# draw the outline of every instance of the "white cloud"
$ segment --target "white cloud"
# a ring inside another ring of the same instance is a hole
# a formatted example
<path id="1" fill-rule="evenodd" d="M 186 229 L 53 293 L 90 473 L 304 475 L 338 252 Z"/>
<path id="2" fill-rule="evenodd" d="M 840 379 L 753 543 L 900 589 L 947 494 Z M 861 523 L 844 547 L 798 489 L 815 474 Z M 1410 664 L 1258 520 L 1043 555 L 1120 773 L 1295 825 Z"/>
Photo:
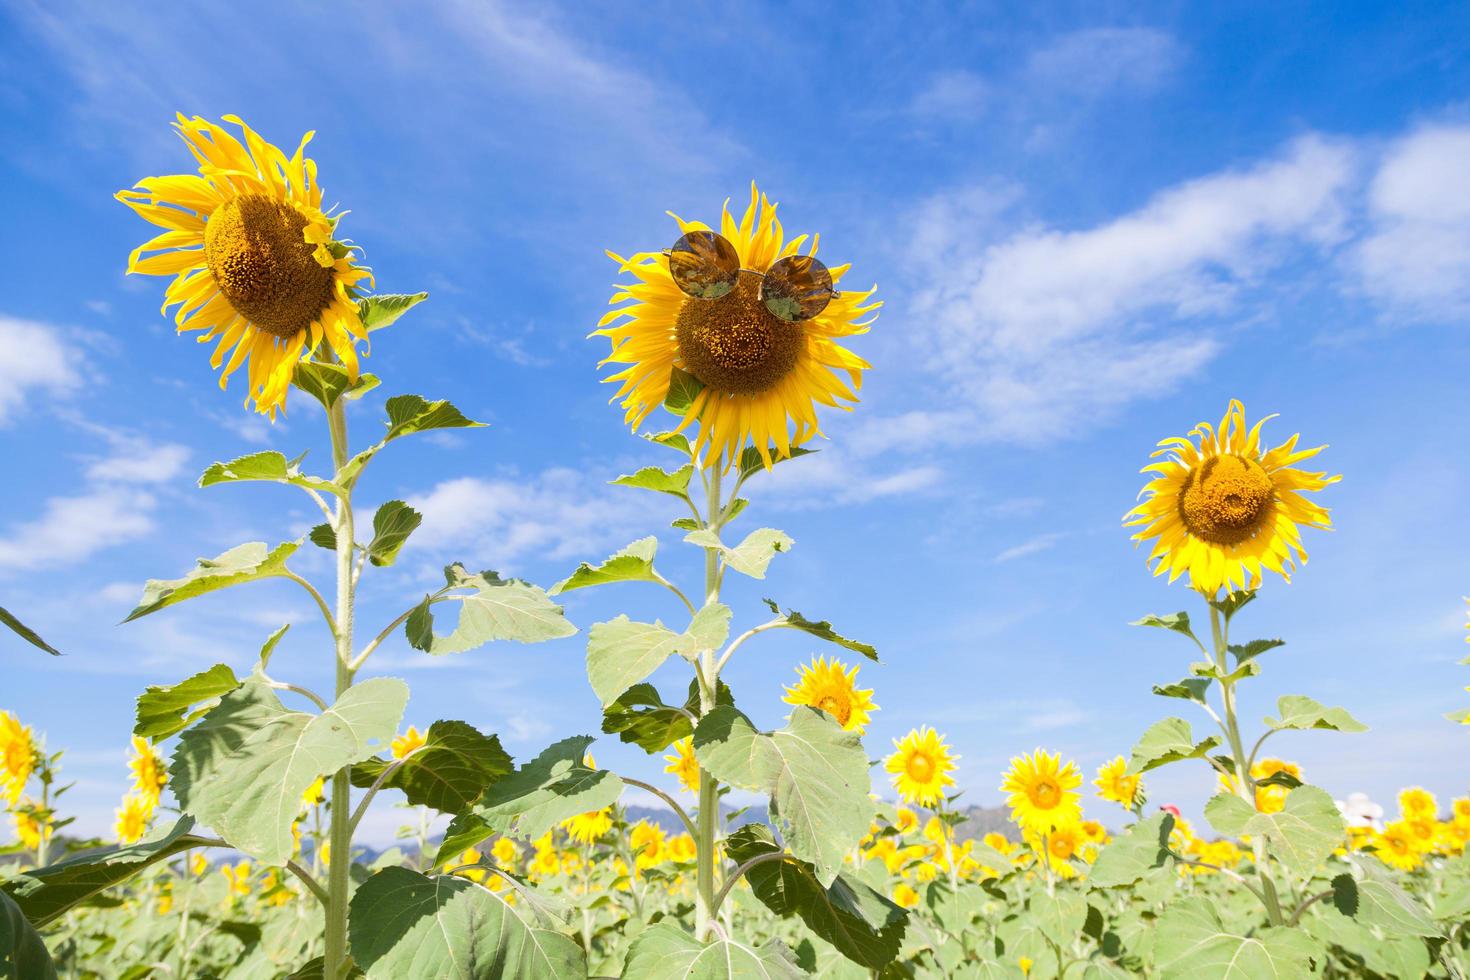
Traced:
<path id="1" fill-rule="evenodd" d="M 940 72 L 932 76 L 927 86 L 915 96 L 909 107 L 910 114 L 925 119 L 968 120 L 976 118 L 984 112 L 989 96 L 989 85 L 975 73 L 962 69 Z"/>
<path id="2" fill-rule="evenodd" d="M 190 454 L 188 448 L 177 444 L 153 445 L 141 440 L 123 439 L 113 455 L 96 461 L 88 467 L 87 476 L 93 480 L 109 482 L 154 484 L 170 482 L 182 472 Z"/>
<path id="3" fill-rule="evenodd" d="M 1414 320 L 1459 317 L 1470 311 L 1470 181 L 1470 126 L 1439 125 L 1419 129 L 1391 146 L 1371 184 L 1368 199 L 1370 231 L 1359 244 L 1353 257 L 1365 291 L 1396 313 Z"/>
<path id="4" fill-rule="evenodd" d="M 820 449 L 818 454 L 780 463 L 765 478 L 747 485 L 746 495 L 760 498 L 762 503 L 785 509 L 802 509 L 839 504 L 859 504 L 881 499 L 910 497 L 928 492 L 943 481 L 945 474 L 942 468 L 933 465 L 907 466 L 885 473 L 833 446 Z"/>
<path id="5" fill-rule="evenodd" d="M 1124 28 L 1107 27 L 1078 30 L 1059 36 L 1029 56 L 1025 73 L 1031 81 L 1075 96 L 1094 97 L 1111 91 L 1152 89 L 1169 76 L 1183 59 L 1183 50 L 1176 40 L 1165 32 L 1149 28 Z"/>
<path id="6" fill-rule="evenodd" d="M 915 321 L 927 326 L 935 365 L 976 411 L 975 437 L 1034 442 L 1066 433 L 1138 398 L 1160 394 L 1199 370 L 1219 349 L 1221 341 L 1199 329 L 1237 310 L 1239 297 L 1304 246 L 1329 247 L 1344 236 L 1344 197 L 1354 173 L 1350 149 L 1312 136 L 1290 145 L 1281 156 L 1250 168 L 1212 174 L 1160 192 L 1138 210 L 1084 231 L 1034 227 L 998 241 L 974 240 L 968 209 L 981 208 L 980 228 L 993 224 L 996 196 L 967 190 L 934 199 L 922 212 L 911 258 L 925 285 L 914 301 Z"/>
<path id="7" fill-rule="evenodd" d="M 48 500 L 40 517 L 14 527 L 0 539 L 0 569 L 32 569 L 79 561 L 103 549 L 143 537 L 156 528 L 151 515 L 158 501 L 146 492 L 115 486 L 106 486 L 93 492 L 75 496 L 55 497 Z"/>
<path id="8" fill-rule="evenodd" d="M 80 360 L 78 352 L 62 338 L 58 329 L 47 324 L 0 315 L 0 350 L 5 353 L 0 359 L 0 425 L 4 425 L 33 395 L 61 395 L 73 389 L 81 382 L 77 369 Z"/>
<path id="9" fill-rule="evenodd" d="M 1058 532 L 1052 532 L 1039 535 L 1001 552 L 995 556 L 994 561 L 998 563 L 1003 563 L 1049 550 L 1066 537 L 1066 533 Z"/>

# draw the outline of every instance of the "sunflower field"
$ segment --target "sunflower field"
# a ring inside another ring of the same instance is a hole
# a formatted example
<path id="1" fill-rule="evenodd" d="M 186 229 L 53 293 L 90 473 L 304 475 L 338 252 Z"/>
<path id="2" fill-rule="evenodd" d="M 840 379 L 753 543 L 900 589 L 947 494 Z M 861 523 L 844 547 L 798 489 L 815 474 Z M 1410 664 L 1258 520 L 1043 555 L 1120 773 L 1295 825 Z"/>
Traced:
<path id="1" fill-rule="evenodd" d="M 480 426 L 446 399 L 393 393 L 381 419 L 347 421 L 361 395 L 393 384 L 392 363 L 362 367 L 372 333 L 411 321 L 426 292 L 381 292 L 339 209 L 327 208 L 306 136 L 289 155 L 237 118 L 179 117 L 175 124 L 194 169 L 140 180 L 116 199 L 154 228 L 127 258 L 128 273 L 165 278 L 162 300 L 178 331 L 206 344 L 221 387 L 244 388 L 247 409 L 273 419 L 299 399 L 321 406 L 332 454 L 319 462 L 284 444 L 208 466 L 198 487 L 252 483 L 291 487 L 317 521 L 305 534 L 247 543 L 147 582 L 127 621 L 270 579 L 290 583 L 326 626 L 334 688 L 313 691 L 273 656 L 287 626 L 260 638 L 257 659 L 158 679 L 135 695 L 128 791 L 108 840 L 69 833 L 65 732 L 37 732 L 22 705 L 0 705 L 0 797 L 14 841 L 0 852 L 0 977 L 459 978 L 1113 978 L 1470 977 L 1470 803 L 1405 786 L 1393 811 L 1335 799 L 1290 758 L 1293 732 L 1363 733 L 1353 709 L 1273 686 L 1272 606 L 1306 563 L 1309 537 L 1332 526 L 1330 455 L 1295 435 L 1278 441 L 1238 400 L 1185 434 L 1163 434 L 1123 523 L 1159 584 L 1161 612 L 1138 614 L 1139 637 L 1178 657 L 1152 691 L 1166 707 L 1094 773 L 1043 745 L 994 774 L 1007 819 L 979 827 L 954 776 L 961 746 L 927 724 L 884 746 L 864 739 L 882 691 L 863 687 L 880 651 L 779 600 L 736 602 L 726 580 L 757 579 L 779 594 L 790 534 L 760 523 L 748 488 L 805 463 L 827 411 L 854 407 L 868 363 L 850 348 L 878 319 L 878 288 L 854 285 L 849 266 L 818 260 L 818 236 L 790 235 L 761 191 L 707 223 L 675 217 L 670 248 L 609 254 L 620 282 L 591 336 L 645 466 L 608 479 L 648 505 L 649 534 L 540 584 L 451 563 L 434 592 L 406 596 L 386 624 L 357 615 L 360 582 L 410 549 L 423 515 L 402 499 L 359 512 L 355 493 L 376 459 L 423 435 Z M 472 716 L 405 725 L 408 684 L 373 669 L 382 644 L 400 637 L 423 658 L 580 636 L 600 716 L 555 718 L 561 734 L 537 754 L 514 760 L 491 724 Z M 817 649 L 786 688 L 781 726 L 765 731 L 725 670 L 774 630 L 800 633 Z M 1149 798 L 1150 775 L 1165 766 L 1185 768 L 1211 794 L 1200 821 Z M 596 739 L 646 752 L 665 774 L 655 782 L 598 765 Z M 18 611 L 1 611 L 8 657 L 59 654 Z M 372 807 L 404 814 L 396 847 L 366 847 L 360 830 Z M 576 603 L 584 589 L 610 590 L 630 611 L 599 622 L 581 622 Z M 704 573 L 684 582 L 660 552 L 670 533 Z M 682 611 L 667 624 L 638 603 L 653 591 Z M 1276 706 L 1265 719 L 1239 710 L 1241 688 Z M 682 674 L 677 687 L 650 682 L 669 663 Z M 330 574 L 307 577 L 321 551 Z"/>

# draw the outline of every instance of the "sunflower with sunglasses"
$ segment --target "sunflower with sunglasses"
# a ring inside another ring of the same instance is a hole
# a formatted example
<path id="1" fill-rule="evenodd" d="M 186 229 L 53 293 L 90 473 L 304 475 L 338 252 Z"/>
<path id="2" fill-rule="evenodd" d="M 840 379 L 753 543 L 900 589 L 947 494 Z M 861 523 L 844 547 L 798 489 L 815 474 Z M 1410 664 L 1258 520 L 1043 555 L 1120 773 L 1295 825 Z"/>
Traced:
<path id="1" fill-rule="evenodd" d="M 725 203 L 719 231 L 674 216 L 682 236 L 666 251 L 609 256 L 638 281 L 620 285 L 609 302 L 617 307 L 604 316 L 593 336 L 607 336 L 613 349 L 601 364 L 628 365 L 604 381 L 617 383 L 626 422 L 635 430 L 662 403 L 683 416 L 677 430 L 699 423 L 693 453 L 703 466 L 730 466 L 748 443 L 754 445 L 766 467 L 820 432 L 816 404 L 850 410 L 869 364 L 838 343 L 840 339 L 865 333 L 882 302 L 871 299 L 876 289 L 841 292 L 837 287 L 850 266 L 826 267 L 816 256 L 818 237 L 802 235 L 786 242 L 774 205 L 752 183 L 750 203 L 738 223 Z"/>

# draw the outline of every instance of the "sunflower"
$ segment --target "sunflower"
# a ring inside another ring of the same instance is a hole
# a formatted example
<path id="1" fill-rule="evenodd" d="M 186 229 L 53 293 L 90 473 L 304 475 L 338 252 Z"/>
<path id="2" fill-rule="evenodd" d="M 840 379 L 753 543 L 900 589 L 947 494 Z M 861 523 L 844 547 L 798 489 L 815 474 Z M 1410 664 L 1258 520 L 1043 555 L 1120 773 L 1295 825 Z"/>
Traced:
<path id="1" fill-rule="evenodd" d="M 682 833 L 669 839 L 666 848 L 669 859 L 676 862 L 691 862 L 695 860 L 697 855 L 697 843 L 689 833 Z"/>
<path id="2" fill-rule="evenodd" d="M 1388 824 L 1374 837 L 1375 854 L 1387 864 L 1399 870 L 1411 871 L 1422 865 L 1424 850 L 1422 843 L 1403 821 L 1396 821 Z"/>
<path id="3" fill-rule="evenodd" d="M 863 734 L 873 712 L 879 708 L 872 700 L 872 689 L 860 690 L 855 686 L 859 667 L 850 668 L 834 658 L 829 662 L 825 656 L 815 657 L 810 665 L 798 665 L 799 683 L 785 688 L 784 703 L 815 707 L 832 716 L 844 730 Z"/>
<path id="4" fill-rule="evenodd" d="M 893 785 L 904 801 L 921 806 L 932 807 L 940 801 L 944 794 L 944 787 L 956 785 L 950 773 L 956 768 L 953 761 L 959 757 L 950 755 L 949 748 L 940 735 L 927 726 L 911 731 L 900 740 L 894 739 L 896 750 L 885 761 L 885 770 L 893 774 Z"/>
<path id="5" fill-rule="evenodd" d="M 178 303 L 175 319 L 179 332 L 203 331 L 199 342 L 218 341 L 210 361 L 216 369 L 225 364 L 219 385 L 248 360 L 248 403 L 273 418 L 284 405 L 296 362 L 313 354 L 324 342 L 340 359 L 354 383 L 359 375 L 356 342 L 368 340 L 357 306 L 356 287 L 372 273 L 353 264 L 352 248 L 334 240 L 337 218 L 321 210 L 322 190 L 316 180 L 316 163 L 302 154 L 313 133 L 307 133 L 291 159 L 233 115 L 223 117 L 243 130 L 244 143 L 222 127 L 198 117 L 178 115 L 174 127 L 199 163 L 199 173 L 145 178 L 132 190 L 118 191 L 116 198 L 165 232 L 135 248 L 129 257 L 128 273 L 176 276 L 165 294 L 164 310 Z"/>
<path id="6" fill-rule="evenodd" d="M 21 725 L 15 716 L 6 711 L 0 711 L 0 793 L 10 805 L 15 805 L 35 767 L 37 752 L 30 727 Z"/>
<path id="7" fill-rule="evenodd" d="M 660 863 L 664 856 L 666 834 L 660 826 L 640 819 L 633 827 L 629 835 L 629 847 L 635 858 L 635 866 L 640 869 Z"/>
<path id="8" fill-rule="evenodd" d="M 920 897 L 916 890 L 906 882 L 899 882 L 893 890 L 893 901 L 901 907 L 907 909 L 916 907 L 919 903 Z"/>
<path id="9" fill-rule="evenodd" d="M 403 759 L 411 753 L 426 744 L 425 736 L 419 732 L 415 726 L 410 725 L 403 733 L 393 739 L 390 746 L 392 757 L 399 760 Z"/>
<path id="10" fill-rule="evenodd" d="M 1102 765 L 1098 770 L 1094 784 L 1098 789 L 1098 796 L 1102 799 L 1117 803 L 1131 810 L 1140 795 L 1141 775 L 1127 775 L 1127 762 L 1122 756 L 1118 756 Z"/>
<path id="11" fill-rule="evenodd" d="M 1009 793 L 1007 803 L 1012 811 L 1012 819 L 1025 830 L 1035 833 L 1046 833 L 1056 826 L 1076 824 L 1081 818 L 1080 795 L 1076 791 L 1083 778 L 1072 761 L 1062 764 L 1059 755 L 1050 754 L 1039 748 L 1032 754 L 1014 757 L 1000 789 Z"/>
<path id="12" fill-rule="evenodd" d="M 1304 492 L 1321 490 L 1341 477 L 1302 471 L 1291 465 L 1317 455 L 1326 446 L 1297 450 L 1298 434 L 1271 450 L 1263 450 L 1259 434 L 1265 418 L 1248 429 L 1243 404 L 1232 400 L 1217 429 L 1202 421 L 1190 433 L 1198 443 L 1176 436 L 1161 441 L 1153 457 L 1167 457 L 1141 470 L 1156 475 L 1141 491 L 1144 501 L 1124 516 L 1125 526 L 1142 526 L 1131 538 L 1136 542 L 1154 540 L 1148 561 L 1156 561 L 1155 576 L 1168 572 L 1170 583 L 1187 571 L 1193 588 L 1212 596 L 1221 588 L 1258 588 L 1263 567 L 1289 578 L 1297 563 L 1308 562 L 1300 537 L 1300 525 L 1328 529 L 1331 525 L 1328 511 L 1302 496 Z"/>
<path id="13" fill-rule="evenodd" d="M 499 865 L 512 870 L 517 866 L 521 854 L 520 847 L 511 839 L 507 837 L 500 837 L 491 848 L 491 854 Z"/>
<path id="14" fill-rule="evenodd" d="M 228 883 L 228 891 L 231 895 L 242 896 L 248 896 L 251 891 L 251 883 L 252 867 L 248 861 L 240 861 L 233 866 L 226 864 L 221 865 L 220 870 Z"/>
<path id="15" fill-rule="evenodd" d="M 1404 789 L 1398 794 L 1398 801 L 1401 813 L 1405 818 L 1413 819 L 1418 818 L 1437 818 L 1438 812 L 1438 803 L 1433 793 L 1418 786 Z"/>
<path id="16" fill-rule="evenodd" d="M 1260 785 L 1261 781 L 1278 774 L 1285 774 L 1300 782 L 1302 778 L 1302 770 L 1298 764 L 1274 758 L 1266 758 L 1251 765 L 1251 779 L 1256 783 L 1254 795 L 1256 809 L 1263 813 L 1275 813 L 1281 811 L 1291 790 L 1288 786 L 1275 783 Z M 1219 788 L 1223 793 L 1235 794 L 1239 791 L 1234 777 L 1222 773 L 1217 780 Z"/>
<path id="17" fill-rule="evenodd" d="M 638 281 L 620 285 L 609 303 L 622 305 L 603 316 L 593 336 L 607 336 L 612 350 L 601 364 L 629 365 L 604 380 L 617 384 L 626 421 L 634 430 L 667 398 L 675 370 L 688 373 L 701 387 L 684 411 L 679 430 L 698 422 L 694 451 L 707 467 L 722 457 L 727 468 L 751 442 L 769 468 L 773 446 L 778 459 L 820 432 L 816 403 L 849 410 L 868 364 L 837 343 L 839 339 L 865 333 L 880 302 L 869 302 L 877 286 L 865 292 L 838 292 L 818 315 L 794 323 L 774 316 L 758 299 L 763 275 L 777 259 L 798 255 L 808 235 L 786 241 L 773 204 L 752 184 L 749 206 L 738 223 L 725 203 L 719 231 L 738 253 L 740 273 L 733 289 L 717 299 L 690 299 L 674 284 L 668 256 L 661 252 L 639 252 L 626 259 L 610 251 L 608 255 Z M 701 222 L 688 222 L 671 214 L 682 233 L 712 230 Z M 844 265 L 829 269 L 834 285 L 850 268 Z M 817 237 L 812 236 L 808 256 L 817 251 Z"/>
<path id="18" fill-rule="evenodd" d="M 128 844 L 140 839 L 146 831 L 154 811 L 156 804 L 140 794 L 130 793 L 124 797 L 121 807 L 115 811 L 115 833 L 120 844 Z"/>
<path id="19" fill-rule="evenodd" d="M 1054 825 L 1048 830 L 1027 833 L 1028 842 L 1039 860 L 1044 860 L 1054 874 L 1063 879 L 1070 879 L 1078 873 L 1072 861 L 1081 856 L 1080 852 L 1088 841 L 1078 822 L 1069 820 Z"/>
<path id="20" fill-rule="evenodd" d="M 683 790 L 693 793 L 698 793 L 700 780 L 700 769 L 694 754 L 691 737 L 684 737 L 673 744 L 674 753 L 664 755 L 664 759 L 669 763 L 664 772 L 676 775 Z"/>
<path id="21" fill-rule="evenodd" d="M 14 814 L 15 832 L 20 843 L 26 848 L 32 850 L 38 848 L 43 838 L 49 839 L 53 831 L 49 823 L 43 823 L 33 809 L 17 810 Z"/>
<path id="22" fill-rule="evenodd" d="M 308 806 L 316 806 L 322 804 L 325 800 L 325 787 L 324 776 L 318 776 L 307 788 L 303 793 L 303 802 Z"/>
<path id="23" fill-rule="evenodd" d="M 468 848 L 445 864 L 459 869 L 453 874 L 478 882 L 484 882 L 488 872 L 482 867 L 464 867 L 468 865 L 479 865 L 483 857 L 480 851 L 474 848 Z"/>
<path id="24" fill-rule="evenodd" d="M 912 831 L 918 827 L 918 817 L 912 810 L 901 807 L 896 810 L 895 819 L 893 826 L 899 834 L 904 834 Z"/>
<path id="25" fill-rule="evenodd" d="M 132 755 L 129 759 L 129 767 L 133 774 L 133 785 L 137 792 L 153 806 L 157 806 L 162 789 L 169 777 L 162 758 L 152 747 L 147 739 L 134 735 L 131 740 Z"/>
<path id="26" fill-rule="evenodd" d="M 585 844 L 591 844 L 609 831 L 612 826 L 611 807 L 577 814 L 563 821 L 562 826 L 572 840 Z"/>

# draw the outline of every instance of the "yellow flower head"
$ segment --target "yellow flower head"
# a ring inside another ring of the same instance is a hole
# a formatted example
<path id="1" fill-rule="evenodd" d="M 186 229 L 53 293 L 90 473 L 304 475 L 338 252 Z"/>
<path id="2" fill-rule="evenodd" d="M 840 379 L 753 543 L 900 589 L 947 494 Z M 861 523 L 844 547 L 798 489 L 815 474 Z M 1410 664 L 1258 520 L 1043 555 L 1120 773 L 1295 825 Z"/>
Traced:
<path id="1" fill-rule="evenodd" d="M 994 832 L 987 832 L 982 839 L 985 844 L 1002 854 L 1009 854 L 1015 845 L 1010 840 L 1000 833 Z"/>
<path id="2" fill-rule="evenodd" d="M 1423 857 L 1426 850 L 1425 843 L 1404 821 L 1396 821 L 1387 824 L 1375 837 L 1373 841 L 1376 856 L 1390 866 L 1403 871 L 1413 871 L 1423 863 Z"/>
<path id="3" fill-rule="evenodd" d="M 344 364 L 352 381 L 359 377 L 357 343 L 368 338 L 358 313 L 356 287 L 372 273 L 353 264 L 351 248 L 334 241 L 336 219 L 323 212 L 315 162 L 303 155 L 312 133 L 307 133 L 291 159 L 232 115 L 223 119 L 241 128 L 245 143 L 217 124 L 179 114 L 174 127 L 199 163 L 199 173 L 142 179 L 135 190 L 118 191 L 116 198 L 163 232 L 131 252 L 127 272 L 176 277 L 165 293 L 164 309 L 177 304 L 175 319 L 179 332 L 202 331 L 200 342 L 217 342 L 211 361 L 215 368 L 225 365 L 220 380 L 222 389 L 230 375 L 248 361 L 248 402 L 272 417 L 283 408 L 296 363 L 326 344 Z"/>
<path id="4" fill-rule="evenodd" d="M 1073 878 L 1078 872 L 1072 862 L 1074 858 L 1079 858 L 1084 847 L 1087 843 L 1087 837 L 1077 821 L 1067 821 L 1053 825 L 1048 831 L 1032 831 L 1027 833 L 1028 842 L 1038 859 L 1048 863 L 1053 873 L 1062 878 Z"/>
<path id="5" fill-rule="evenodd" d="M 390 746 L 392 757 L 396 759 L 403 759 L 412 752 L 426 744 L 425 736 L 419 732 L 415 726 L 410 725 L 404 732 L 393 739 Z"/>
<path id="6" fill-rule="evenodd" d="M 1073 762 L 1061 763 L 1060 757 L 1038 748 L 1032 754 L 1014 757 L 1001 785 L 1002 791 L 1007 792 L 1012 819 L 1025 830 L 1037 833 L 1047 833 L 1055 826 L 1076 824 L 1081 818 L 1080 794 L 1075 791 L 1083 779 Z"/>
<path id="7" fill-rule="evenodd" d="M 229 893 L 233 896 L 249 896 L 251 889 L 251 879 L 252 869 L 249 861 L 241 861 L 233 866 L 226 864 L 220 865 L 220 870 L 228 882 Z"/>
<path id="8" fill-rule="evenodd" d="M 895 903 L 904 908 L 908 909 L 916 907 L 920 901 L 920 897 L 916 890 L 906 882 L 900 882 L 893 891 L 893 899 Z"/>
<path id="9" fill-rule="evenodd" d="M 1101 765 L 1098 771 L 1094 783 L 1098 790 L 1098 797 L 1131 809 L 1138 797 L 1141 780 L 1141 775 L 1127 775 L 1127 762 L 1121 755 Z"/>
<path id="10" fill-rule="evenodd" d="M 0 796 L 13 806 L 19 798 L 35 767 L 37 752 L 30 727 L 21 725 L 15 716 L 6 711 L 0 711 Z"/>
<path id="11" fill-rule="evenodd" d="M 121 807 L 115 811 L 115 833 L 120 844 L 128 844 L 140 839 L 147 830 L 157 802 L 137 794 L 130 793 L 124 797 Z"/>
<path id="12" fill-rule="evenodd" d="M 837 292 L 818 315 L 793 322 L 776 316 L 759 300 L 765 273 L 779 260 L 799 255 L 808 235 L 786 241 L 774 206 L 752 185 L 749 207 L 738 222 L 726 206 L 718 232 L 733 246 L 740 271 L 732 289 L 714 299 L 690 298 L 674 283 L 669 255 L 660 251 L 636 253 L 629 258 L 607 253 L 635 282 L 620 285 L 610 302 L 622 305 L 605 315 L 593 335 L 608 337 L 612 350 L 602 364 L 628 365 L 604 380 L 620 385 L 613 400 L 622 399 L 626 422 L 634 429 L 667 399 L 674 370 L 685 372 L 702 386 L 684 411 L 679 430 L 698 422 L 695 450 L 707 467 L 722 457 L 728 467 L 751 442 L 769 467 L 772 446 L 778 459 L 820 432 L 815 405 L 850 408 L 841 402 L 855 402 L 867 363 L 837 343 L 844 338 L 864 333 L 880 303 L 870 301 L 876 287 L 865 292 Z M 713 230 L 706 225 L 674 217 L 682 234 Z M 831 282 L 838 285 L 850 266 L 831 267 Z M 815 255 L 818 240 L 814 236 L 806 255 Z"/>
<path id="13" fill-rule="evenodd" d="M 44 824 L 37 816 L 33 810 L 23 809 L 14 811 L 15 832 L 20 843 L 27 849 L 33 850 L 38 848 L 43 838 L 49 839 L 52 835 L 52 829 L 49 822 Z"/>
<path id="14" fill-rule="evenodd" d="M 632 827 L 629 836 L 629 846 L 635 857 L 635 863 L 638 868 L 648 867 L 660 862 L 664 856 L 666 834 L 662 828 L 645 820 L 641 820 Z"/>
<path id="15" fill-rule="evenodd" d="M 870 719 L 871 712 L 878 709 L 872 700 L 872 690 L 860 690 L 855 686 L 859 667 L 849 668 L 835 658 L 829 662 L 825 656 L 814 658 L 811 664 L 798 666 L 799 681 L 796 685 L 785 688 L 784 703 L 812 706 L 830 714 L 844 730 L 863 733 Z"/>
<path id="16" fill-rule="evenodd" d="M 169 777 L 163 760 L 145 737 L 133 736 L 131 740 L 132 754 L 129 759 L 129 767 L 133 774 L 133 785 L 138 794 L 156 806 L 159 800 L 162 789 Z"/>
<path id="17" fill-rule="evenodd" d="M 448 865 L 461 869 L 454 874 L 478 882 L 484 882 L 488 873 L 483 867 L 462 867 L 462 866 L 479 864 L 482 858 L 481 852 L 474 848 L 470 848 L 463 851 L 458 857 L 451 860 Z"/>
<path id="18" fill-rule="evenodd" d="M 949 826 L 937 816 L 933 816 L 926 823 L 923 830 L 923 837 L 934 844 L 942 844 L 952 836 L 953 832 Z"/>
<path id="19" fill-rule="evenodd" d="M 1161 441 L 1153 456 L 1165 458 L 1142 469 L 1155 475 L 1142 491 L 1143 501 L 1125 516 L 1125 525 L 1141 527 L 1131 540 L 1153 542 L 1148 561 L 1155 562 L 1154 575 L 1168 572 L 1170 583 L 1188 571 L 1193 588 L 1213 596 L 1219 589 L 1258 588 L 1263 567 L 1288 578 L 1298 562 L 1304 565 L 1308 559 L 1300 539 L 1300 524 L 1325 529 L 1331 526 L 1328 511 L 1301 495 L 1320 490 L 1341 478 L 1298 470 L 1291 465 L 1314 456 L 1325 447 L 1297 450 L 1297 434 L 1273 449 L 1264 450 L 1259 438 L 1263 420 L 1248 429 L 1243 404 L 1232 400 L 1217 429 L 1202 421 L 1190 433 L 1197 441 L 1175 436 Z"/>
<path id="20" fill-rule="evenodd" d="M 1401 813 L 1404 818 L 1411 820 L 1436 819 L 1438 815 L 1438 804 L 1434 794 L 1418 786 L 1402 790 L 1397 797 Z"/>
<path id="21" fill-rule="evenodd" d="M 307 788 L 303 794 L 303 802 L 308 806 L 317 806 L 325 801 L 325 776 L 318 776 Z"/>
<path id="22" fill-rule="evenodd" d="M 673 744 L 674 753 L 663 755 L 668 764 L 663 772 L 673 774 L 677 777 L 682 790 L 694 793 L 699 792 L 700 770 L 692 745 L 692 737 L 684 737 Z"/>
<path id="23" fill-rule="evenodd" d="M 562 822 L 562 826 L 573 841 L 589 845 L 604 835 L 612 828 L 611 807 L 574 815 Z"/>
<path id="24" fill-rule="evenodd" d="M 956 768 L 954 762 L 958 757 L 950 755 L 949 748 L 941 736 L 929 726 L 923 726 L 894 741 L 896 749 L 885 761 L 885 769 L 893 775 L 893 785 L 904 801 L 921 806 L 933 806 L 941 800 L 946 786 L 954 786 L 955 782 L 950 773 Z"/>
<path id="25" fill-rule="evenodd" d="M 691 862 L 695 860 L 697 855 L 697 844 L 692 836 L 687 833 L 682 833 L 669 839 L 667 843 L 666 850 L 669 859 L 676 862 Z"/>
<path id="26" fill-rule="evenodd" d="M 196 876 L 201 876 L 208 870 L 209 866 L 208 860 L 203 853 L 195 853 L 191 855 L 189 862 L 189 867 L 190 873 Z"/>
<path id="27" fill-rule="evenodd" d="M 902 807 L 896 810 L 894 827 L 901 834 L 909 833 L 918 826 L 918 817 L 912 810 Z"/>
<path id="28" fill-rule="evenodd" d="M 549 877 L 558 874 L 561 869 L 561 862 L 559 856 L 554 848 L 545 848 L 536 850 L 530 866 L 530 874 L 539 878 Z"/>
<path id="29" fill-rule="evenodd" d="M 1251 765 L 1251 778 L 1258 783 L 1255 788 L 1255 803 L 1257 810 L 1263 813 L 1276 813 L 1283 809 L 1291 789 L 1285 785 L 1275 784 L 1259 785 L 1260 781 L 1267 779 L 1279 773 L 1284 773 L 1298 780 L 1302 779 L 1302 770 L 1298 764 L 1275 758 L 1266 758 Z M 1237 792 L 1235 780 L 1222 774 L 1218 780 L 1221 791 L 1229 793 Z"/>

